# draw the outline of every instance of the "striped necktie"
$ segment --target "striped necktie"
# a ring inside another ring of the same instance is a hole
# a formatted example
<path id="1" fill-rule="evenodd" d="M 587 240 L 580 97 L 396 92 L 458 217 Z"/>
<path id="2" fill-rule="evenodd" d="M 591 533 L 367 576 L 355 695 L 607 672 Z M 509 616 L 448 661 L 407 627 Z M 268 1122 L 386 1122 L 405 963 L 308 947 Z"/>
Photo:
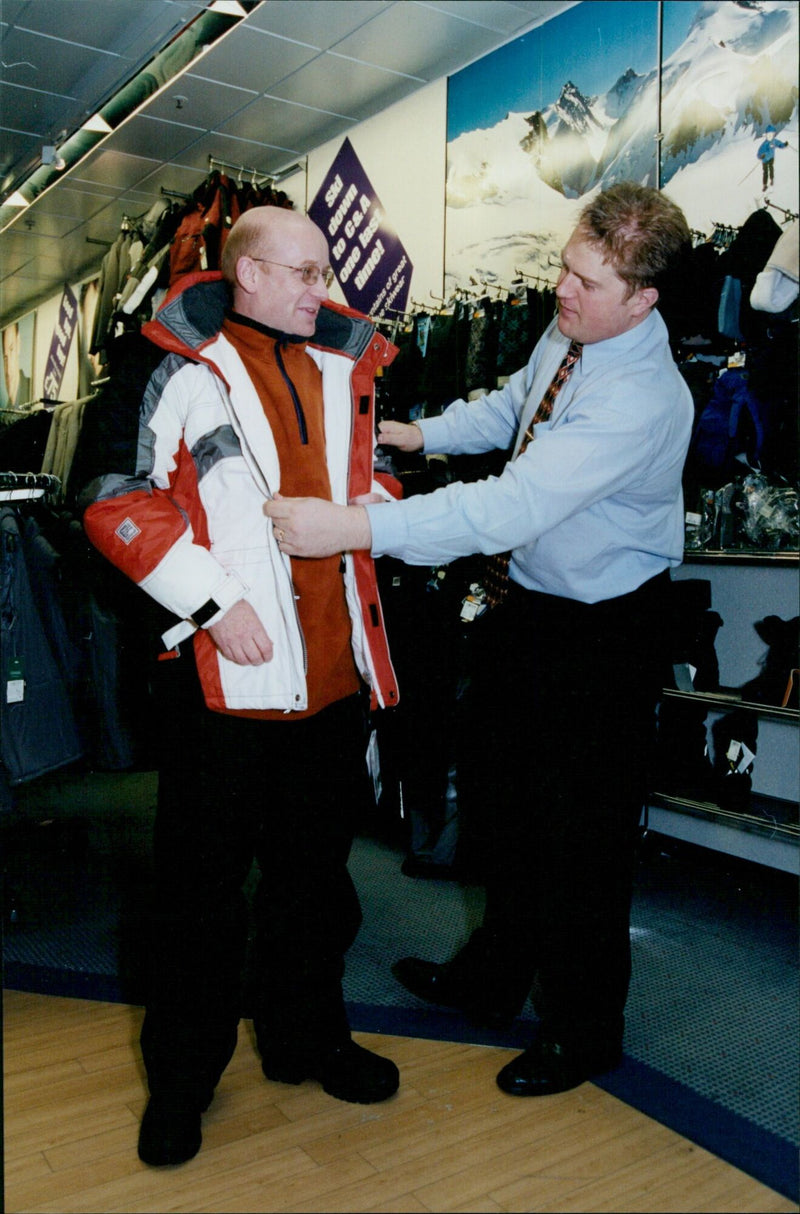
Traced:
<path id="1" fill-rule="evenodd" d="M 517 454 L 517 458 L 524 453 L 533 437 L 535 425 L 550 418 L 557 395 L 569 377 L 582 351 L 582 344 L 573 340 L 545 393 L 524 435 Z M 511 553 L 508 551 L 488 557 L 483 579 L 483 586 L 488 607 L 495 607 L 503 601 L 508 593 L 509 567 Z"/>

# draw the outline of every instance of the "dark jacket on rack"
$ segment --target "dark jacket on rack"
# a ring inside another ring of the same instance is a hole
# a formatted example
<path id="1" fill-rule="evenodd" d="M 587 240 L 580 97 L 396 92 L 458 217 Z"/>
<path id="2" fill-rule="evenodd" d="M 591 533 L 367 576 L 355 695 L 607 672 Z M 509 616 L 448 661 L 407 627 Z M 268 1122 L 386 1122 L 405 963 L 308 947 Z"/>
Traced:
<path id="1" fill-rule="evenodd" d="M 71 700 L 70 685 L 75 654 L 60 608 L 55 582 L 54 553 L 44 544 L 36 521 L 22 510 L 0 503 L 0 667 L 3 671 L 4 693 L 0 698 L 0 758 L 8 784 L 17 785 L 80 759 L 83 752 Z"/>

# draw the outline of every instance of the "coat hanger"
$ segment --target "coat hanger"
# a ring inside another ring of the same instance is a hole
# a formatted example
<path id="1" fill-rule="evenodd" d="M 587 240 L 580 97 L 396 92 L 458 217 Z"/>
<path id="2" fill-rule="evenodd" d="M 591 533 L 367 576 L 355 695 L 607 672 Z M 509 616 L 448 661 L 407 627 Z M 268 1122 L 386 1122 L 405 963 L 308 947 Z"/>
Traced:
<path id="1" fill-rule="evenodd" d="M 28 472 L 22 473 L 10 471 L 0 472 L 0 502 L 34 500 L 48 496 L 55 496 L 61 488 L 60 478 L 52 474 Z"/>

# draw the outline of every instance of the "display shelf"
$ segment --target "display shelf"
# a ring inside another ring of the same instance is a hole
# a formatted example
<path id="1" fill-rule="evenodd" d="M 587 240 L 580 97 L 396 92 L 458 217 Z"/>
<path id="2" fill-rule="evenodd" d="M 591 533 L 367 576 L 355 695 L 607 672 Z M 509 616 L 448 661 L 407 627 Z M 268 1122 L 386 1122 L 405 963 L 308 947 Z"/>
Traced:
<path id="1" fill-rule="evenodd" d="M 651 794 L 651 805 L 679 811 L 709 822 L 713 822 L 735 829 L 790 843 L 800 848 L 800 826 L 796 804 L 779 798 L 757 793 L 752 794 L 750 804 L 746 810 L 735 810 L 723 807 L 715 803 L 656 791 Z"/>
<path id="2" fill-rule="evenodd" d="M 743 700 L 735 689 L 721 689 L 715 692 L 692 692 L 666 688 L 661 692 L 664 698 L 675 699 L 704 704 L 711 710 L 745 710 L 766 718 L 779 719 L 800 724 L 800 710 L 790 707 L 784 707 L 759 703 Z"/>
<path id="3" fill-rule="evenodd" d="M 748 549 L 703 550 L 702 549 L 685 550 L 683 559 L 685 564 L 717 563 L 722 564 L 757 565 L 800 565 L 800 551 L 785 550 L 775 551 Z"/>
<path id="4" fill-rule="evenodd" d="M 766 551 L 743 549 L 685 551 L 683 566 L 673 572 L 676 580 L 706 577 L 711 583 L 711 607 L 723 620 L 714 640 L 721 685 L 712 691 L 695 691 L 687 684 L 663 689 L 662 703 L 705 716 L 709 766 L 715 764 L 715 723 L 735 712 L 751 717 L 752 730 L 757 730 L 757 755 L 752 770 L 753 788 L 746 806 L 737 811 L 702 798 L 720 795 L 711 785 L 682 796 L 682 786 L 665 781 L 650 792 L 646 817 L 650 829 L 706 847 L 794 873 L 800 872 L 800 827 L 798 821 L 798 773 L 800 769 L 800 711 L 793 691 L 791 707 L 744 699 L 741 689 L 759 677 L 769 650 L 755 625 L 772 614 L 787 622 L 800 612 L 800 580 L 797 576 L 800 554 L 796 551 Z"/>
<path id="5" fill-rule="evenodd" d="M 710 814 L 705 817 L 698 816 L 679 805 L 666 803 L 649 805 L 641 824 L 647 831 L 683 841 L 797 876 L 800 875 L 800 847 L 795 839 L 785 835 L 771 837 L 764 833 L 744 830 Z"/>

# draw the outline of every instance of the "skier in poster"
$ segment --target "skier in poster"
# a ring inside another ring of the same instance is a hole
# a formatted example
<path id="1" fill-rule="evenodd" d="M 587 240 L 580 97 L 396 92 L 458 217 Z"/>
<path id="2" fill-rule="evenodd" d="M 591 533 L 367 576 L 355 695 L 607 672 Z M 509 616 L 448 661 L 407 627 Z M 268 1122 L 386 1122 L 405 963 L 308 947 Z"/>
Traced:
<path id="1" fill-rule="evenodd" d="M 757 156 L 762 164 L 762 193 L 767 190 L 768 185 L 774 184 L 774 170 L 775 148 L 787 148 L 788 143 L 777 139 L 775 126 L 771 124 L 766 127 L 765 133 L 766 137 L 760 145 L 757 151 Z"/>

